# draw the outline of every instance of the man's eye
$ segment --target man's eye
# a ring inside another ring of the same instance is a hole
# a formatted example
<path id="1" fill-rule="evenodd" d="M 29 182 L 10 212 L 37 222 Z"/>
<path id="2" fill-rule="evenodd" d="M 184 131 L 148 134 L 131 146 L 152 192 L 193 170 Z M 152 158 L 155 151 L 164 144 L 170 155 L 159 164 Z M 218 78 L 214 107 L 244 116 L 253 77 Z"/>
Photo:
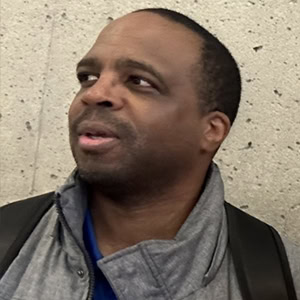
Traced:
<path id="1" fill-rule="evenodd" d="M 136 76 L 130 76 L 129 81 L 135 85 L 137 85 L 143 87 L 153 87 L 153 85 L 151 83 L 144 79 L 140 77 Z"/>
<path id="2" fill-rule="evenodd" d="M 88 82 L 92 81 L 96 81 L 98 80 L 98 76 L 92 74 L 86 73 L 79 73 L 78 72 L 77 77 L 80 83 Z"/>

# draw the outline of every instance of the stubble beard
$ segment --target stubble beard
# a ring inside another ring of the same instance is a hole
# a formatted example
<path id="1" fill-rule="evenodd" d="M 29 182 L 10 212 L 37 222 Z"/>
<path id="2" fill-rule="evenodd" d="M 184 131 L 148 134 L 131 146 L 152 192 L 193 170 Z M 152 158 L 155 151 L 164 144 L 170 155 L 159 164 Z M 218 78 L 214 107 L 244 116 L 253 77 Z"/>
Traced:
<path id="1" fill-rule="evenodd" d="M 166 187 L 169 187 L 174 184 L 175 170 L 172 168 L 174 164 L 172 160 L 167 158 L 163 153 L 154 153 L 153 148 L 151 151 L 144 143 L 138 143 L 129 145 L 124 149 L 119 162 L 115 161 L 114 163 L 106 165 L 101 162 L 101 157 L 86 156 L 81 156 L 81 153 L 71 144 L 73 155 L 76 162 L 78 171 L 80 178 L 95 190 L 107 197 L 115 201 L 129 202 L 131 203 L 144 201 L 142 199 L 153 197 L 158 197 Z"/>
<path id="2" fill-rule="evenodd" d="M 120 158 L 120 161 L 116 161 L 110 164 L 106 165 L 101 161 L 101 157 L 97 157 L 94 155 L 85 155 L 83 156 L 75 150 L 72 150 L 75 161 L 77 165 L 78 174 L 83 181 L 87 183 L 95 189 L 99 191 L 107 196 L 115 198 L 127 194 L 132 193 L 138 176 L 136 175 L 139 171 L 136 166 L 129 162 L 133 160 L 132 155 L 126 155 L 126 157 Z"/>
<path id="3" fill-rule="evenodd" d="M 78 173 L 81 179 L 87 183 L 104 191 L 109 192 L 116 191 L 122 187 L 130 186 L 132 181 L 134 168 L 131 166 L 135 156 L 141 146 L 141 139 L 133 126 L 127 122 L 117 118 L 107 110 L 103 109 L 96 110 L 91 108 L 86 108 L 82 113 L 75 118 L 69 120 L 69 139 L 72 153 L 77 166 Z M 109 127 L 118 135 L 120 148 L 117 150 L 117 154 L 112 161 L 107 162 L 106 160 L 110 153 L 104 153 L 100 154 L 96 151 L 92 153 L 88 153 L 81 150 L 78 144 L 77 127 L 85 120 L 94 121 L 99 121 Z"/>
<path id="4" fill-rule="evenodd" d="M 163 147 L 157 140 L 151 140 L 146 133 L 137 132 L 130 124 L 116 119 L 108 113 L 95 113 L 91 111 L 87 111 L 69 124 L 70 140 L 70 144 L 74 159 L 77 165 L 79 175 L 82 180 L 107 197 L 118 199 L 135 198 L 144 198 L 146 195 L 156 197 L 167 187 L 174 185 L 178 180 L 182 166 L 178 164 L 180 161 L 177 154 L 169 150 L 173 148 Z M 78 147 L 77 127 L 80 122 L 89 119 L 100 120 L 115 130 L 120 137 L 120 150 L 112 162 L 105 164 L 105 156 L 97 155 L 97 153 L 86 154 Z"/>

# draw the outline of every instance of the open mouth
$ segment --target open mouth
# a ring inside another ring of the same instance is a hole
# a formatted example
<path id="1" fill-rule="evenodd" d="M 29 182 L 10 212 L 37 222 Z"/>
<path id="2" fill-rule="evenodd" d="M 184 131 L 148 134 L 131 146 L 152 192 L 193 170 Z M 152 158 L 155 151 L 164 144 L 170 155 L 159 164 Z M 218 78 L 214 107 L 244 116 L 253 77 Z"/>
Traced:
<path id="1" fill-rule="evenodd" d="M 84 134 L 85 137 L 86 135 L 86 137 L 91 139 L 94 140 L 106 138 L 108 138 L 110 137 L 105 134 L 94 134 L 87 132 L 89 133 Z"/>
<path id="2" fill-rule="evenodd" d="M 83 148 L 88 148 L 101 146 L 106 145 L 116 140 L 116 138 L 114 137 L 107 137 L 100 135 L 102 136 L 97 135 L 85 134 L 79 136 L 79 145 Z"/>
<path id="3" fill-rule="evenodd" d="M 84 149 L 89 150 L 95 149 L 100 147 L 107 146 L 119 139 L 117 135 L 109 128 L 106 127 L 101 124 L 93 122 L 83 122 L 83 123 L 79 125 L 78 135 L 79 141 L 79 146 Z"/>

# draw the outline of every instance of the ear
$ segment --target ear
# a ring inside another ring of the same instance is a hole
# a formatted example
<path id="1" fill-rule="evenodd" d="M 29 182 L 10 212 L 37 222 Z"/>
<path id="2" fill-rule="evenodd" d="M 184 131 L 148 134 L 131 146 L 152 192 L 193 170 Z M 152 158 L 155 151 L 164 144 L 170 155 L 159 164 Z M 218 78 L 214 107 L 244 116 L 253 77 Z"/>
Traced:
<path id="1" fill-rule="evenodd" d="M 218 149 L 227 136 L 229 132 L 231 127 L 231 123 L 228 117 L 224 113 L 217 111 L 213 111 L 204 116 L 202 120 L 203 122 L 202 124 L 203 128 L 201 140 L 201 151 L 208 153 L 215 153 Z"/>

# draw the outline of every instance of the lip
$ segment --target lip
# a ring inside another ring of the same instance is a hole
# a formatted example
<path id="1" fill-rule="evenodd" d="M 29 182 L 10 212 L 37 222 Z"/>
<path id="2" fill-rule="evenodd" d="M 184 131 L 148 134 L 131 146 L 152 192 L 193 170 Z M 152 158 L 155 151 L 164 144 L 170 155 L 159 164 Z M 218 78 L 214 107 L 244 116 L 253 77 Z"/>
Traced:
<path id="1" fill-rule="evenodd" d="M 107 126 L 99 122 L 89 121 L 84 121 L 79 124 L 77 130 L 78 140 L 78 144 L 80 148 L 84 151 L 93 152 L 101 152 L 109 150 L 119 141 L 119 137 L 116 132 Z"/>
<path id="2" fill-rule="evenodd" d="M 100 136 L 104 138 L 115 138 L 119 139 L 119 137 L 115 131 L 107 126 L 99 122 L 91 121 L 83 121 L 78 125 L 77 132 L 78 136 L 86 136 L 90 135 L 95 136 Z"/>

